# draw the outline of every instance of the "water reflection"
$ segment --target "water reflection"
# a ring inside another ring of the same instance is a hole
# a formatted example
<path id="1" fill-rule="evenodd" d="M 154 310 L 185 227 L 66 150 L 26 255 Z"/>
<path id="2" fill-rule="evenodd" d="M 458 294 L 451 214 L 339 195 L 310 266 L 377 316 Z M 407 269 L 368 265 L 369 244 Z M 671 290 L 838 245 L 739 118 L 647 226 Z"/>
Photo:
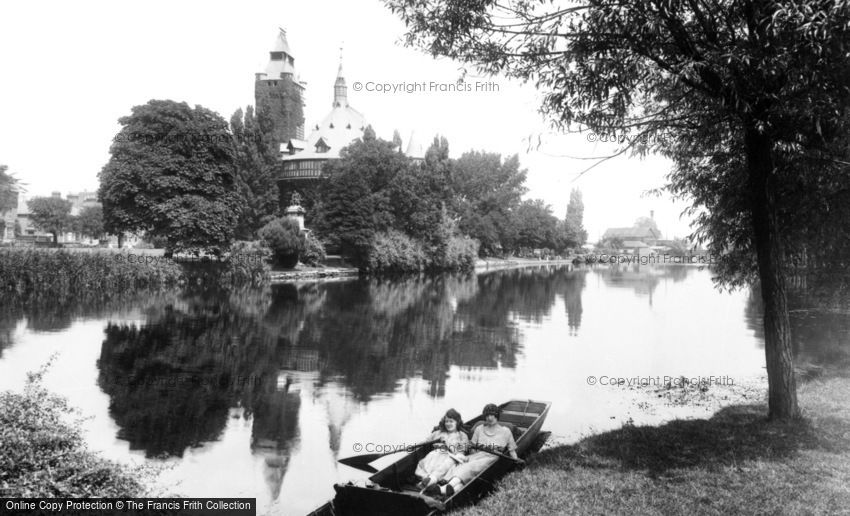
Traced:
<path id="1" fill-rule="evenodd" d="M 520 269 L 499 274 L 408 278 L 403 280 L 369 280 L 307 285 L 284 285 L 267 290 L 181 296 L 145 308 L 145 323 L 108 323 L 100 352 L 98 385 L 110 396 L 110 414 L 120 428 L 119 436 L 149 456 L 183 456 L 185 450 L 219 438 L 234 407 L 252 421 L 252 450 L 263 455 L 275 469 L 277 484 L 286 470 L 285 453 L 297 440 L 298 396 L 291 391 L 293 380 L 299 373 L 316 373 L 316 387 L 339 381 L 357 404 L 395 391 L 401 380 L 418 377 L 428 380 L 430 396 L 443 397 L 450 367 L 479 368 L 514 367 L 521 346 L 517 320 L 539 321 L 550 312 L 557 294 L 566 297 L 571 329 L 578 331 L 581 314 L 581 297 L 586 271 L 568 272 L 553 269 L 532 273 Z M 339 435 L 347 418 L 345 409 L 330 407 L 329 448 L 338 452 Z"/>
<path id="2" fill-rule="evenodd" d="M 649 306 L 653 305 L 653 294 L 660 283 L 664 280 L 670 280 L 675 283 L 683 281 L 693 269 L 686 267 L 678 266 L 658 267 L 635 264 L 629 265 L 596 266 L 593 271 L 604 281 L 607 286 L 615 288 L 623 288 L 631 290 L 638 296 L 647 297 Z"/>
<path id="3" fill-rule="evenodd" d="M 336 463 L 337 457 L 350 455 L 355 441 L 394 442 L 401 438 L 422 436 L 449 404 L 466 412 L 495 399 L 519 396 L 556 400 L 547 427 L 565 437 L 617 427 L 629 416 L 648 424 L 671 417 L 667 408 L 649 416 L 630 412 L 633 392 L 588 385 L 585 380 L 590 374 L 761 374 L 763 365 L 759 300 L 744 293 L 720 294 L 711 287 L 710 272 L 688 267 L 542 267 L 479 274 L 283 285 L 260 291 L 148 293 L 113 301 L 81 300 L 43 305 L 3 305 L 0 309 L 0 385 L 7 386 L 9 377 L 42 364 L 44 356 L 57 349 L 69 349 L 58 365 L 56 388 L 98 421 L 98 448 L 112 450 L 117 457 L 132 455 L 173 462 L 175 489 L 190 496 L 239 495 L 259 498 L 262 513 L 302 514 L 332 495 L 331 483 L 351 479 L 357 473 Z M 791 315 L 798 360 L 821 362 L 845 355 L 850 316 L 798 311 Z"/>

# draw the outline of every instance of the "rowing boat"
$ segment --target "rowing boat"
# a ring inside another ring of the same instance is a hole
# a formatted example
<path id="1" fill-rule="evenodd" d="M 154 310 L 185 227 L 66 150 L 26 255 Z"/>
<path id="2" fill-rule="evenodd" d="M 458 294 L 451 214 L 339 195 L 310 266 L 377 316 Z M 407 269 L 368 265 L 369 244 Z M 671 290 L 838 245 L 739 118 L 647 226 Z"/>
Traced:
<path id="1" fill-rule="evenodd" d="M 336 493 L 335 498 L 312 512 L 307 516 L 391 516 L 396 515 L 431 516 L 476 502 L 493 490 L 495 483 L 516 466 L 517 462 L 508 457 L 502 456 L 449 497 L 431 497 L 420 493 L 414 473 L 416 466 L 433 448 L 433 442 L 412 451 L 394 463 L 373 474 L 365 484 L 357 485 L 351 482 L 334 486 Z M 512 400 L 500 405 L 501 412 L 499 422 L 513 431 L 517 447 L 517 454 L 522 459 L 531 452 L 539 450 L 549 433 L 540 431 L 551 405 L 550 401 Z M 483 416 L 478 416 L 463 426 L 469 433 L 478 422 L 483 422 Z"/>

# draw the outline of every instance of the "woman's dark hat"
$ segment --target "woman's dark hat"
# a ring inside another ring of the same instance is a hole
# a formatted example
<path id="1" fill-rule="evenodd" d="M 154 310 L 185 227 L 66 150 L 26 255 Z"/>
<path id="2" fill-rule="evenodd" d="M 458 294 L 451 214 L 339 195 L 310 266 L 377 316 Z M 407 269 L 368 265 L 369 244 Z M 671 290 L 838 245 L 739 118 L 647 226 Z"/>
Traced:
<path id="1" fill-rule="evenodd" d="M 484 408 L 482 412 L 482 415 L 486 416 L 491 414 L 496 416 L 497 417 L 499 416 L 500 412 L 500 410 L 498 406 L 494 404 L 487 404 Z"/>

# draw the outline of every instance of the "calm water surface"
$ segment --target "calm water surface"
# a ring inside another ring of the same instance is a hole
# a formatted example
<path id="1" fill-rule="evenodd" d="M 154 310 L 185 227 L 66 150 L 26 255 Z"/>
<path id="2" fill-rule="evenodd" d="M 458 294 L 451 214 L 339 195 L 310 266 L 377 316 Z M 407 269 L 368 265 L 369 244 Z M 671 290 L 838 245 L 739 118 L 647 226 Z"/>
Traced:
<path id="1" fill-rule="evenodd" d="M 50 308 L 6 308 L 0 312 L 0 389 L 20 389 L 27 374 L 58 354 L 44 382 L 81 410 L 89 447 L 123 463 L 156 463 L 170 466 L 160 478 L 163 485 L 185 496 L 257 497 L 261 513 L 302 515 L 333 496 L 332 483 L 367 476 L 335 460 L 354 454 L 356 446 L 411 444 L 422 440 L 443 412 L 452 406 L 471 419 L 486 402 L 530 398 L 554 401 L 546 426 L 560 440 L 573 441 L 589 433 L 617 428 L 630 419 L 639 424 L 655 424 L 677 417 L 705 417 L 711 412 L 706 407 L 654 405 L 651 393 L 621 386 L 599 385 L 602 377 L 724 376 L 739 384 L 764 378 L 760 309 L 748 292 L 722 293 L 713 288 L 709 271 L 686 267 L 615 267 L 581 268 L 546 266 L 466 276 L 376 281 L 361 280 L 279 286 L 260 292 L 215 295 L 211 293 L 142 295 L 108 304 L 77 302 Z M 848 340 L 848 316 L 837 316 L 827 320 L 795 319 L 798 353 L 809 362 L 827 361 Z"/>

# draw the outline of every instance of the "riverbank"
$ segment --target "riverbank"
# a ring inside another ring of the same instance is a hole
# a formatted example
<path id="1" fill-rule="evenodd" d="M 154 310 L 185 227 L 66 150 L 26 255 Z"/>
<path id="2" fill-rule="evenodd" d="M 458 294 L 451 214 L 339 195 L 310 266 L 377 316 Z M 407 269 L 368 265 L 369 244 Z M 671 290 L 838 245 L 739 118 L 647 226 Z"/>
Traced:
<path id="1" fill-rule="evenodd" d="M 850 503 L 850 398 L 850 378 L 840 376 L 815 380 L 800 386 L 798 393 L 805 420 L 795 423 L 767 422 L 765 403 L 741 404 L 724 407 L 707 420 L 677 420 L 657 427 L 624 425 L 621 429 L 587 437 L 572 445 L 553 446 L 534 456 L 525 470 L 506 477 L 496 492 L 478 505 L 459 512 L 460 516 L 509 515 L 522 513 L 541 514 L 826 514 L 847 513 Z"/>
<path id="2" fill-rule="evenodd" d="M 359 272 L 357 268 L 343 267 L 310 267 L 299 265 L 296 269 L 276 270 L 270 271 L 269 276 L 272 283 L 283 283 L 300 281 L 321 280 L 343 278 L 353 278 L 358 276 Z"/>
<path id="3" fill-rule="evenodd" d="M 557 260 L 547 260 L 523 258 L 510 258 L 506 259 L 488 258 L 479 258 L 475 264 L 475 272 L 499 270 L 522 267 L 537 266 L 560 265 L 567 265 L 572 264 L 572 258 L 568 258 Z"/>

